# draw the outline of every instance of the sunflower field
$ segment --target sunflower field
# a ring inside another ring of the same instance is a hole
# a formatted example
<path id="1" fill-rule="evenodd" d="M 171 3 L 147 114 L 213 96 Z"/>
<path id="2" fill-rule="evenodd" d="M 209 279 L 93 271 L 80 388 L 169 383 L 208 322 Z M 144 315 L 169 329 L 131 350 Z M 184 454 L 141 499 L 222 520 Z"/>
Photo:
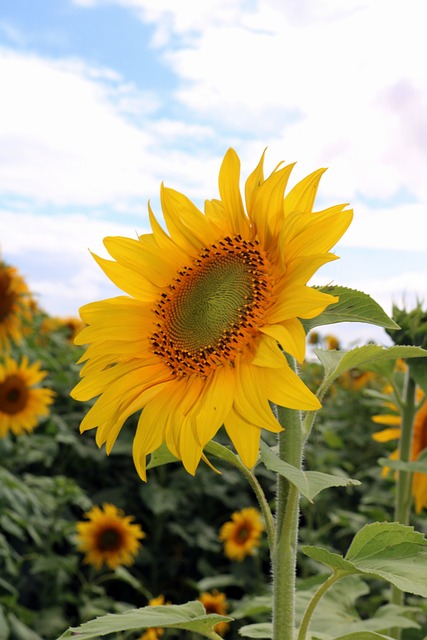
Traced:
<path id="1" fill-rule="evenodd" d="M 252 224 L 237 204 L 234 181 L 236 157 L 228 154 L 220 173 L 221 206 L 213 201 L 204 221 L 180 193 L 164 191 L 163 206 L 171 237 L 163 231 L 150 211 L 153 234 L 138 240 L 108 239 L 107 246 L 115 262 L 97 258 L 107 275 L 129 295 L 83 307 L 80 317 L 51 317 L 39 305 L 16 266 L 0 261 L 0 640 L 54 640 L 58 638 L 140 640 L 184 638 L 291 638 L 271 625 L 271 614 L 291 618 L 300 640 L 374 640 L 384 638 L 419 640 L 427 638 L 427 351 L 427 314 L 420 305 L 412 311 L 395 308 L 391 320 L 366 296 L 339 287 L 311 288 L 304 285 L 320 265 L 335 258 L 329 252 L 352 218 L 341 206 L 318 213 L 317 231 L 311 228 L 313 199 L 306 184 L 290 193 L 289 207 L 305 201 L 303 214 L 285 219 L 289 241 L 285 277 L 280 276 L 281 255 L 275 253 L 274 234 L 282 236 L 278 216 L 264 224 L 263 216 L 283 192 L 289 170 L 283 168 L 264 181 L 260 165 L 246 183 L 246 202 Z M 396 345 L 388 349 L 370 344 L 345 353 L 330 328 L 334 304 L 344 320 L 363 320 L 385 327 Z M 292 416 L 303 413 L 308 434 L 301 466 L 281 453 L 280 432 L 293 433 Z M 279 545 L 293 526 L 295 567 L 285 573 L 286 553 Z M 283 613 L 277 586 L 280 573 L 285 592 L 292 581 L 293 613 Z M 203 300 L 216 290 L 214 323 L 205 324 Z M 132 268 L 132 261 L 141 261 L 146 270 L 154 259 L 155 276 L 150 280 Z M 186 253 L 194 256 L 166 288 L 165 281 L 178 263 L 185 263 Z M 145 313 L 154 298 L 157 325 L 151 330 Z M 293 520 L 286 521 L 291 494 L 296 496 Z M 148 354 L 143 373 L 137 355 L 140 349 Z M 320 242 L 315 239 L 318 229 L 332 229 Z M 290 366 L 282 351 L 296 358 L 298 366 Z M 237 207 L 232 223 L 223 215 Z M 200 236 L 204 238 L 203 249 L 195 251 Z"/>

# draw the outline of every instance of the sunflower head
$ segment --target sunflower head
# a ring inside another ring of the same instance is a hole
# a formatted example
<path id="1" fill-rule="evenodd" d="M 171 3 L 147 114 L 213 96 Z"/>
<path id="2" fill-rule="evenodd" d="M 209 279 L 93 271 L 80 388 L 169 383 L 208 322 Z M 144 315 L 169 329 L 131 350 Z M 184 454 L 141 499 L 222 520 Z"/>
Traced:
<path id="1" fill-rule="evenodd" d="M 249 507 L 233 513 L 230 520 L 223 524 L 220 530 L 219 538 L 224 544 L 224 553 L 228 558 L 239 562 L 249 555 L 254 555 L 260 544 L 261 535 L 265 528 L 260 512 L 256 508 Z"/>
<path id="2" fill-rule="evenodd" d="M 132 565 L 141 544 L 140 540 L 146 537 L 139 524 L 132 524 L 133 517 L 124 515 L 122 511 L 113 505 L 105 503 L 102 508 L 95 506 L 85 514 L 87 521 L 77 522 L 77 545 L 80 551 L 85 552 L 85 562 L 94 566 L 99 570 L 105 563 L 111 570 L 123 565 Z"/>
<path id="3" fill-rule="evenodd" d="M 214 613 L 221 615 L 227 615 L 228 607 L 227 599 L 225 594 L 214 589 L 212 592 L 205 592 L 201 593 L 198 599 L 203 605 L 207 614 Z M 230 625 L 226 622 L 220 622 L 212 629 L 218 634 L 222 636 L 228 631 Z"/>
<path id="4" fill-rule="evenodd" d="M 8 266 L 0 260 L 0 352 L 8 351 L 11 343 L 17 343 L 21 341 L 28 328 L 27 324 L 31 316 L 30 309 L 31 296 L 24 280 L 15 268 Z"/>
<path id="5" fill-rule="evenodd" d="M 423 309 L 422 304 L 418 303 L 415 308 L 410 311 L 403 308 L 393 305 L 392 314 L 392 319 L 399 325 L 399 329 L 385 329 L 396 345 L 412 345 L 421 347 L 427 350 L 427 309 Z"/>
<path id="6" fill-rule="evenodd" d="M 49 414 L 49 405 L 53 402 L 54 394 L 52 390 L 38 386 L 40 381 L 48 374 L 41 370 L 39 361 L 30 365 L 25 355 L 19 363 L 12 358 L 6 357 L 3 363 L 0 363 L 0 437 L 4 437 L 10 432 L 15 435 L 19 435 L 33 431 L 40 419 Z"/>
<path id="7" fill-rule="evenodd" d="M 100 396 L 81 424 L 81 431 L 97 428 L 96 442 L 109 453 L 125 420 L 134 412 L 144 409 L 139 419 L 133 449 L 135 465 L 142 479 L 146 479 L 146 456 L 165 444 L 193 475 L 203 455 L 203 449 L 223 424 L 244 464 L 251 468 L 257 461 L 261 428 L 277 433 L 282 429 L 271 409 L 270 403 L 307 411 L 319 409 L 319 401 L 289 367 L 284 351 L 302 362 L 305 356 L 306 336 L 301 320 L 315 317 L 338 299 L 306 285 L 318 268 L 337 257 L 329 252 L 349 225 L 353 214 L 342 204 L 314 213 L 313 205 L 322 170 L 316 171 L 284 194 L 293 165 L 279 166 L 265 179 L 262 159 L 245 183 L 245 207 L 240 191 L 240 161 L 232 148 L 226 154 L 219 173 L 219 199 L 206 201 L 204 214 L 183 195 L 162 185 L 161 201 L 167 232 L 149 209 L 152 232 L 135 239 L 111 237 L 103 241 L 113 260 L 94 256 L 103 270 L 127 295 L 87 305 L 79 311 L 86 325 L 74 342 L 87 346 L 81 380 L 71 395 L 81 401 Z"/>

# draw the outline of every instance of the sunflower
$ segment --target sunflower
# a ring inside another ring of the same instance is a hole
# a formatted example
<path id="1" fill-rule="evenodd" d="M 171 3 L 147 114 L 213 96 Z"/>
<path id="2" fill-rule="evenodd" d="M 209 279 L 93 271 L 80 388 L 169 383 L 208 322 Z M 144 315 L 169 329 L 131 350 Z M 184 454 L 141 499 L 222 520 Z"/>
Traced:
<path id="1" fill-rule="evenodd" d="M 95 506 L 84 515 L 89 521 L 77 522 L 77 543 L 79 550 L 85 553 L 85 562 L 94 566 L 99 570 L 104 563 L 113 570 L 121 565 L 132 565 L 141 544 L 139 540 L 146 537 L 139 524 L 132 524 L 133 516 L 124 516 L 123 511 L 111 504 L 106 503 L 101 507 Z"/>
<path id="2" fill-rule="evenodd" d="M 110 236 L 103 241 L 114 261 L 94 256 L 106 275 L 128 295 L 88 304 L 79 311 L 85 327 L 74 342 L 88 347 L 81 361 L 87 361 L 71 396 L 82 401 L 99 396 L 81 424 L 82 432 L 97 427 L 96 442 L 110 452 L 126 418 L 142 408 L 133 444 L 134 463 L 141 478 L 146 479 L 146 456 L 165 444 L 191 475 L 195 473 L 205 447 L 223 424 L 245 466 L 253 467 L 258 455 L 261 427 L 275 433 L 283 430 L 270 408 L 269 401 L 291 409 L 318 410 L 320 402 L 288 365 L 284 351 L 303 362 L 307 338 L 300 319 L 313 318 L 339 299 L 305 285 L 319 267 L 337 258 L 329 252 L 351 223 L 352 212 L 339 205 L 314 213 L 312 209 L 322 170 L 315 171 L 283 195 L 293 165 L 278 167 L 264 180 L 263 157 L 245 184 L 246 211 L 239 191 L 240 161 L 232 148 L 226 154 L 219 173 L 220 200 L 206 201 L 204 214 L 183 195 L 162 185 L 160 196 L 168 234 L 149 210 L 152 232 L 134 239 Z"/>
<path id="3" fill-rule="evenodd" d="M 161 627 L 148 627 L 139 639 L 140 640 L 158 640 L 164 633 L 164 629 Z M 166 604 L 171 604 L 168 602 L 165 603 L 165 598 L 162 594 L 158 596 L 149 600 L 148 606 L 162 606 Z"/>
<path id="4" fill-rule="evenodd" d="M 228 610 L 228 606 L 225 594 L 216 590 L 215 589 L 212 593 L 206 592 L 201 593 L 198 599 L 203 605 L 207 614 L 214 613 L 221 615 L 227 615 Z M 218 634 L 222 636 L 228 631 L 230 625 L 226 622 L 220 622 L 212 629 Z"/>
<path id="5" fill-rule="evenodd" d="M 0 437 L 6 436 L 8 432 L 18 435 L 28 432 L 32 432 L 36 426 L 40 418 L 46 416 L 49 411 L 49 405 L 53 402 L 54 392 L 49 389 L 35 386 L 48 374 L 41 370 L 39 361 L 29 366 L 28 360 L 24 355 L 20 363 L 6 355 L 4 363 L 0 363 Z"/>
<path id="6" fill-rule="evenodd" d="M 253 555 L 260 543 L 260 537 L 265 528 L 259 511 L 253 507 L 249 507 L 233 513 L 230 520 L 223 524 L 220 530 L 219 538 L 224 544 L 224 553 L 228 558 L 239 562 L 249 555 Z"/>
<path id="7" fill-rule="evenodd" d="M 411 457 L 412 462 L 417 460 L 420 454 L 427 446 L 427 398 L 423 403 L 416 413 L 413 426 Z M 388 428 L 373 434 L 372 438 L 379 442 L 386 442 L 400 439 L 401 417 L 397 414 L 392 414 L 373 416 L 373 421 L 378 424 L 388 425 Z M 412 494 L 414 498 L 416 513 L 420 513 L 423 508 L 427 508 L 427 473 L 414 472 L 413 475 Z M 399 451 L 395 450 L 390 454 L 389 458 L 395 460 L 399 459 Z M 425 395 L 418 389 L 417 401 L 421 402 Z M 388 475 L 390 469 L 384 466 L 382 472 L 383 477 Z M 397 407 L 390 403 L 389 406 L 397 411 Z"/>
<path id="8" fill-rule="evenodd" d="M 30 293 L 24 280 L 15 268 L 8 266 L 0 260 L 0 353 L 8 350 L 11 342 L 18 343 L 22 338 L 25 331 L 25 324 L 29 319 L 29 307 Z"/>

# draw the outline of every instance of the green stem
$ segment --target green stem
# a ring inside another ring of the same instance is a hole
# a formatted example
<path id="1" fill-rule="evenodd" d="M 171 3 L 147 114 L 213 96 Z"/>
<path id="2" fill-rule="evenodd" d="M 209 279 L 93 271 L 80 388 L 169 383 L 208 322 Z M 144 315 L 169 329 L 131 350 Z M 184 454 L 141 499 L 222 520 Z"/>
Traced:
<path id="1" fill-rule="evenodd" d="M 255 494 L 264 517 L 270 550 L 270 555 L 273 556 L 275 541 L 275 528 L 273 516 L 264 492 L 255 475 L 242 463 L 237 459 L 233 464 L 238 468 L 248 481 Z"/>
<path id="2" fill-rule="evenodd" d="M 329 588 L 338 580 L 344 576 L 334 572 L 319 588 L 314 595 L 307 608 L 302 619 L 299 631 L 297 640 L 305 640 L 306 636 L 311 620 L 313 614 L 319 602 Z"/>
<path id="3" fill-rule="evenodd" d="M 293 640 L 295 625 L 295 588 L 298 530 L 299 506 L 299 493 L 296 487 L 283 477 L 279 476 L 277 489 L 276 514 L 276 540 L 273 557 L 273 640 Z M 277 407 L 279 421 L 286 429 L 279 434 L 279 455 L 282 460 L 298 468 L 302 465 L 303 438 L 300 412 Z"/>
<path id="4" fill-rule="evenodd" d="M 412 448 L 413 426 L 415 411 L 416 387 L 415 381 L 411 378 L 409 368 L 406 374 L 402 406 L 402 410 L 401 433 L 399 447 L 399 460 L 406 462 L 410 461 Z M 396 490 L 395 511 L 394 515 L 395 521 L 405 525 L 409 524 L 411 510 L 412 494 L 412 473 L 407 471 L 399 470 L 397 474 Z M 391 603 L 399 605 L 403 605 L 404 601 L 404 596 L 403 592 L 393 585 L 391 591 Z M 401 634 L 401 629 L 394 629 L 392 632 L 393 637 L 399 639 Z"/>

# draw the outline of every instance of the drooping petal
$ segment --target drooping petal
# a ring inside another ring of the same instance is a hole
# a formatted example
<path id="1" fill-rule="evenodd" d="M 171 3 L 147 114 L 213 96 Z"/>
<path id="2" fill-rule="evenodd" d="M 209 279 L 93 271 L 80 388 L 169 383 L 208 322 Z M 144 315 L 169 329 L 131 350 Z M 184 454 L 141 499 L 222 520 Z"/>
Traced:
<path id="1" fill-rule="evenodd" d="M 300 321 L 296 318 L 291 318 L 280 323 L 260 327 L 261 332 L 275 338 L 282 348 L 285 351 L 297 359 L 299 363 L 303 362 L 305 356 L 306 344 L 306 335 L 303 327 Z"/>
<path id="2" fill-rule="evenodd" d="M 321 405 L 317 397 L 313 394 L 299 377 L 291 369 L 287 364 L 281 369 L 263 369 L 263 375 L 268 396 L 271 401 L 281 406 L 292 409 L 309 410 L 309 411 L 321 409 Z"/>
<path id="3" fill-rule="evenodd" d="M 224 425 L 228 435 L 240 457 L 242 461 L 248 468 L 252 468 L 255 464 L 257 460 L 259 452 L 259 446 L 261 430 L 243 418 L 232 409 L 228 415 Z"/>

